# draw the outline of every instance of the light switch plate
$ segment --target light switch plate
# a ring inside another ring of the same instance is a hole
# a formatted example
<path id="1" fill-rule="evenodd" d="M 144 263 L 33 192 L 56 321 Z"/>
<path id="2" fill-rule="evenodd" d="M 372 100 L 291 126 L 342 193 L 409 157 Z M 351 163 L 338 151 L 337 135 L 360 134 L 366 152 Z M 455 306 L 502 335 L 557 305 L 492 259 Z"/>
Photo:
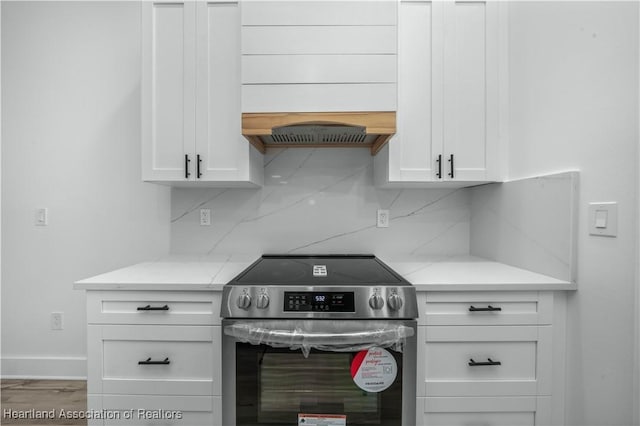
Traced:
<path id="1" fill-rule="evenodd" d="M 598 203 L 589 203 L 589 235 L 599 236 L 617 237 L 617 202 L 600 202 Z"/>
<path id="2" fill-rule="evenodd" d="M 48 208 L 36 208 L 35 213 L 34 224 L 37 226 L 47 226 L 48 224 Z"/>

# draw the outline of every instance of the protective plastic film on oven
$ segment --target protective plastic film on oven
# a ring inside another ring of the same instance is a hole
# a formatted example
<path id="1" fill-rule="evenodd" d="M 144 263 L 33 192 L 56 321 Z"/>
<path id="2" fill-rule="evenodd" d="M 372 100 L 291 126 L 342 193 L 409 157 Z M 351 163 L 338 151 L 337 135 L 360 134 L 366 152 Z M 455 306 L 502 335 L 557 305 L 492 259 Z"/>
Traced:
<path id="1" fill-rule="evenodd" d="M 406 339 L 414 335 L 414 329 L 391 321 L 340 321 L 296 320 L 276 320 L 274 321 L 239 321 L 224 327 L 224 334 L 234 337 L 237 341 L 257 345 L 263 344 L 276 348 L 288 348 L 292 350 L 300 349 L 306 358 L 312 349 L 335 352 L 352 352 L 364 350 L 375 347 L 390 348 L 397 352 L 401 352 Z"/>

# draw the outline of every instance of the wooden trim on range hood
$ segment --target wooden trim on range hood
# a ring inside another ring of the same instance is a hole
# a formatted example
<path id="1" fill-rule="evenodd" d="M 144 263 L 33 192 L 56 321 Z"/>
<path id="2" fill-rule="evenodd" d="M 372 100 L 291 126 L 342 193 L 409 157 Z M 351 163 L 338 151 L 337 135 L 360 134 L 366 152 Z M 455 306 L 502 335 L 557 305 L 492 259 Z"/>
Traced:
<path id="1" fill-rule="evenodd" d="M 272 135 L 272 128 L 301 125 L 356 126 L 364 127 L 367 135 L 378 136 L 373 138 L 373 142 L 365 144 L 360 143 L 354 144 L 347 143 L 333 144 L 329 143 L 301 144 L 278 144 L 272 146 L 285 147 L 321 146 L 330 147 L 340 146 L 344 147 L 349 146 L 370 147 L 372 156 L 376 154 L 396 132 L 396 112 L 302 112 L 298 113 L 242 113 L 242 135 L 263 154 L 269 145 L 261 137 Z"/>

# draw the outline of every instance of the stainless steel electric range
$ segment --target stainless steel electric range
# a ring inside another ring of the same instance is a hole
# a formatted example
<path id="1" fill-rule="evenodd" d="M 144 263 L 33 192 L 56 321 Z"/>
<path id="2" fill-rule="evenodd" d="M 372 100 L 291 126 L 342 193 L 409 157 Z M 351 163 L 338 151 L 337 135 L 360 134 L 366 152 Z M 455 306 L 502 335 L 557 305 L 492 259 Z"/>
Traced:
<path id="1" fill-rule="evenodd" d="M 415 288 L 398 274 L 373 255 L 264 255 L 226 285 L 223 290 L 221 315 L 223 319 L 223 424 L 240 426 L 275 425 L 308 425 L 321 424 L 330 426 L 355 425 L 406 426 L 415 424 L 416 319 L 418 315 Z"/>

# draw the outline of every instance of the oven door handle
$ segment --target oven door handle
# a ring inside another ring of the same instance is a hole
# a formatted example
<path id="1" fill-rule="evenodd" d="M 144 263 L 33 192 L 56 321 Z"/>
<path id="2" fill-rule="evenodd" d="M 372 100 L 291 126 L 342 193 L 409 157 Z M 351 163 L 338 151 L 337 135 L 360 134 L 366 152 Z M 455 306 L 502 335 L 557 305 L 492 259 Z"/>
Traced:
<path id="1" fill-rule="evenodd" d="M 294 321 L 283 320 L 279 321 L 238 322 L 224 327 L 224 333 L 241 342 L 256 344 L 264 344 L 275 347 L 288 347 L 292 349 L 317 349 L 326 351 L 347 352 L 367 349 L 373 347 L 388 347 L 401 348 L 406 339 L 416 334 L 414 329 L 396 322 L 343 321 L 338 324 L 334 322 L 314 321 Z"/>

